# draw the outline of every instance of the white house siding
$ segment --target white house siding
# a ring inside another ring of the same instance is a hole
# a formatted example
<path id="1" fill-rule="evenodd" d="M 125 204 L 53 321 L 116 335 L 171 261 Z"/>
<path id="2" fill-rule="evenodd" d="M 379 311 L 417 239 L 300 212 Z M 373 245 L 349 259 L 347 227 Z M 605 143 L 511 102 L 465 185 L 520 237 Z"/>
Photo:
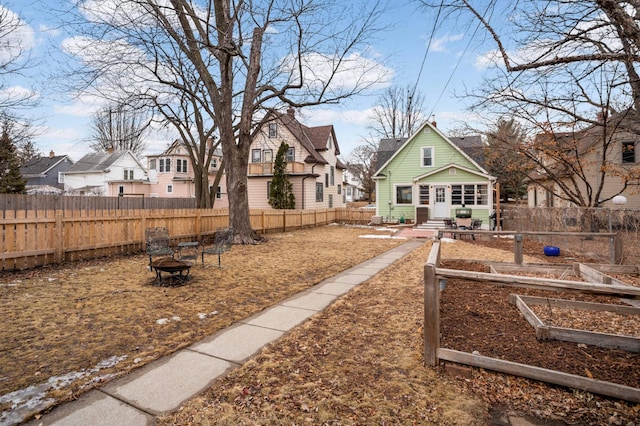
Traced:
<path id="1" fill-rule="evenodd" d="M 283 123 L 276 121 L 277 127 L 277 137 L 269 137 L 268 127 L 254 139 L 249 156 L 249 161 L 253 163 L 253 149 L 259 149 L 261 154 L 261 162 L 274 162 L 280 145 L 284 142 L 294 149 L 294 162 L 303 164 L 304 170 L 302 177 L 298 173 L 290 175 L 296 202 L 296 209 L 320 209 L 329 207 L 329 194 L 333 199 L 333 207 L 345 207 L 343 192 L 337 194 L 339 185 L 342 189 L 343 181 L 342 171 L 335 167 L 337 160 L 335 153 L 335 141 L 332 141 L 331 148 L 320 153 L 329 164 L 309 163 L 304 162 L 310 154 L 307 150 L 296 138 Z M 254 176 L 250 175 L 248 179 L 248 187 L 249 203 L 251 208 L 270 208 L 266 192 L 267 183 L 273 176 Z M 323 184 L 323 202 L 316 202 L 316 182 Z M 330 175 L 330 165 L 334 166 L 334 176 L 333 185 L 325 186 L 325 173 Z M 266 161 L 265 154 L 270 149 L 272 153 L 270 161 Z M 317 179 L 308 175 L 317 174 Z"/>

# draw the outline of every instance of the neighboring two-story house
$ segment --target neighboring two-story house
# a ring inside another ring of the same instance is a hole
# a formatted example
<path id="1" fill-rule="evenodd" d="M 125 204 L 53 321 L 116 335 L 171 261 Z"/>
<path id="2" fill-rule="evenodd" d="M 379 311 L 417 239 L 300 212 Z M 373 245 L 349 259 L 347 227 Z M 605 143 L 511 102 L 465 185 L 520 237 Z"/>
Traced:
<path id="1" fill-rule="evenodd" d="M 419 224 L 431 219 L 455 218 L 457 209 L 464 208 L 471 209 L 472 218 L 483 220 L 483 227 L 487 228 L 493 207 L 494 197 L 493 188 L 495 180 L 479 163 L 482 150 L 482 142 L 480 137 L 448 138 L 440 132 L 434 124 L 426 122 L 409 138 L 380 140 L 378 154 L 378 169 L 374 176 L 376 183 L 376 215 L 398 219 L 402 217 L 413 219 Z"/>
<path id="2" fill-rule="evenodd" d="M 162 197 L 191 198 L 195 197 L 194 169 L 189 155 L 183 141 L 177 139 L 161 154 L 147 156 L 147 163 L 150 189 L 149 196 L 154 197 Z M 228 208 L 228 200 L 226 188 L 226 180 L 223 175 L 216 189 L 212 188 L 216 175 L 224 172 L 220 169 L 222 156 L 219 150 L 213 153 L 208 175 L 210 190 L 216 193 L 215 208 Z M 207 149 L 213 149 L 210 142 Z"/>
<path id="3" fill-rule="evenodd" d="M 360 176 L 362 175 L 362 170 L 364 166 L 361 164 L 347 164 L 343 174 L 344 179 L 343 183 L 344 185 L 343 190 L 345 201 L 350 202 L 359 201 L 368 199 L 369 194 L 365 192 Z"/>
<path id="4" fill-rule="evenodd" d="M 43 156 L 35 157 L 27 161 L 20 169 L 21 176 L 26 179 L 26 192 L 29 194 L 60 194 L 64 192 L 64 182 L 63 180 L 64 174 L 74 163 L 72 159 L 66 155 L 62 155 L 56 156 L 52 150 L 48 156 Z"/>
<path id="5" fill-rule="evenodd" d="M 144 167 L 130 151 L 116 151 L 103 153 L 92 153 L 84 156 L 64 172 L 64 188 L 66 193 L 73 195 L 119 196 L 135 195 L 140 196 L 148 196 L 149 192 L 147 173 Z"/>
<path id="6" fill-rule="evenodd" d="M 248 199 L 251 208 L 270 209 L 269 200 L 270 183 L 273 177 L 274 161 L 281 143 L 285 142 L 289 147 L 286 157 L 287 167 L 290 182 L 292 183 L 296 209 L 319 209 L 345 206 L 343 187 L 343 172 L 345 167 L 338 157 L 340 152 L 333 125 L 306 127 L 295 118 L 294 109 L 289 109 L 286 114 L 271 112 L 271 118 L 259 132 L 252 142 L 248 168 Z"/>
<path id="7" fill-rule="evenodd" d="M 640 209 L 640 154 L 637 148 L 640 143 L 640 134 L 626 130 L 625 122 L 628 118 L 623 113 L 610 118 L 606 130 L 603 125 L 593 125 L 581 131 L 537 136 L 537 144 L 547 140 L 560 149 L 565 148 L 568 152 L 564 155 L 569 159 L 576 155 L 579 160 L 560 162 L 548 159 L 546 165 L 561 182 L 565 182 L 568 191 L 572 191 L 571 197 L 589 200 L 589 194 L 595 198 L 595 191 L 603 182 L 599 200 L 609 200 L 598 203 L 600 207 L 634 209 Z M 562 186 L 547 177 L 543 172 L 528 181 L 528 207 L 566 207 L 572 205 Z M 612 197 L 621 193 L 627 200 L 622 206 L 614 203 Z M 575 176 L 575 170 L 579 170 L 580 176 Z M 606 145 L 606 153 L 602 152 Z"/>

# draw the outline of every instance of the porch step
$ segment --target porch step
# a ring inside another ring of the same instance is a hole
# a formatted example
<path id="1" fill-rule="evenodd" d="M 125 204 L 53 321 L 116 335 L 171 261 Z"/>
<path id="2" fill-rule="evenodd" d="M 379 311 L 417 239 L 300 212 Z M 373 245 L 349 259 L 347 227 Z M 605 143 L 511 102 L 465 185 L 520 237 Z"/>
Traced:
<path id="1" fill-rule="evenodd" d="M 420 224 L 417 224 L 416 228 L 421 229 L 432 229 L 430 230 L 441 228 L 441 229 L 445 227 L 444 222 L 443 220 L 434 219 L 430 219 L 426 222 L 424 222 Z"/>

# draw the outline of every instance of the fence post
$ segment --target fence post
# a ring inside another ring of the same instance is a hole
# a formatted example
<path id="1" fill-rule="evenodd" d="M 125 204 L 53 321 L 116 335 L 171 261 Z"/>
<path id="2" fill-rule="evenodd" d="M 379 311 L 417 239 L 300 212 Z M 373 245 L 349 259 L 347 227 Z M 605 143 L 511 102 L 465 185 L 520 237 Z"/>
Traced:
<path id="1" fill-rule="evenodd" d="M 514 262 L 519 265 L 522 265 L 523 261 L 523 235 L 521 234 L 516 234 L 514 240 Z"/>
<path id="2" fill-rule="evenodd" d="M 63 254 L 64 250 L 63 249 L 64 237 L 62 217 L 62 211 L 56 209 L 55 218 L 55 234 L 56 244 L 55 259 L 57 263 L 62 263 L 63 259 Z"/>
<path id="3" fill-rule="evenodd" d="M 439 284 L 435 272 L 436 267 L 439 265 L 440 253 L 440 242 L 435 242 L 432 247 L 429 257 L 424 267 L 424 327 L 423 331 L 424 337 L 424 352 L 425 364 L 428 366 L 436 366 L 438 362 L 437 354 L 439 347 L 440 324 L 439 321 Z"/>
<path id="4" fill-rule="evenodd" d="M 613 238 L 612 236 L 613 242 L 613 255 L 612 264 L 623 264 L 623 247 L 622 236 L 620 232 L 617 232 Z"/>

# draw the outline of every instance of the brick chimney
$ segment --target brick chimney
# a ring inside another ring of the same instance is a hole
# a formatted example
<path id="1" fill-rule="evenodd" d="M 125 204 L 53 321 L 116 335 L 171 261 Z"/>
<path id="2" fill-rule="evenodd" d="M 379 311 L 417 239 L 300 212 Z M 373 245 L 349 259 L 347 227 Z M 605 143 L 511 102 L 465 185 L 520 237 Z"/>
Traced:
<path id="1" fill-rule="evenodd" d="M 53 150 L 51 150 L 49 154 L 49 157 L 52 158 L 56 155 L 55 154 Z"/>
<path id="2" fill-rule="evenodd" d="M 435 115 L 432 115 L 432 120 L 431 124 L 433 127 L 437 127 L 437 122 L 435 120 Z"/>

